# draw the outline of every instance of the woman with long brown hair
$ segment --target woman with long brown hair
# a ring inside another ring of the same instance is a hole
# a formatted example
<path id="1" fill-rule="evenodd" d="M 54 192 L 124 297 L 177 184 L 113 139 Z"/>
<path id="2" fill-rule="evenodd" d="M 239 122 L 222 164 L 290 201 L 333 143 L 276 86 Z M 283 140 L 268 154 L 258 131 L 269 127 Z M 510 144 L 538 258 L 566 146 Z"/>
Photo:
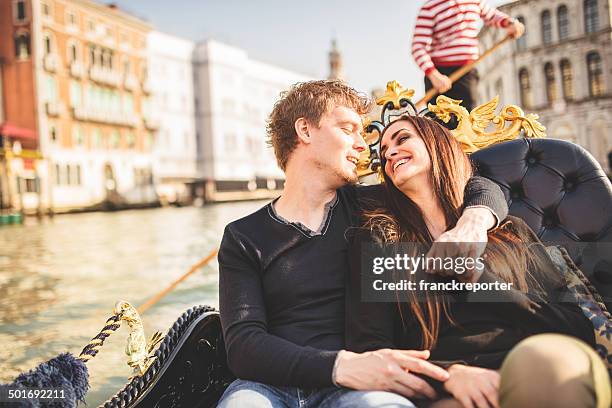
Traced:
<path id="1" fill-rule="evenodd" d="M 604 366 L 592 349 L 595 343 L 592 325 L 575 303 L 558 301 L 565 284 L 535 235 L 522 220 L 510 217 L 488 234 L 488 244 L 483 256 L 485 267 L 467 274 L 443 277 L 397 270 L 392 271 L 397 280 L 443 282 L 455 278 L 462 282 L 501 282 L 512 285 L 512 290 L 486 293 L 498 297 L 483 303 L 466 301 L 465 291 L 396 291 L 396 302 L 363 302 L 361 290 L 363 274 L 372 274 L 372 269 L 362 263 L 362 251 L 365 245 L 375 244 L 387 251 L 407 243 L 429 246 L 444 232 L 456 224 L 461 213 L 465 186 L 472 174 L 471 163 L 459 144 L 447 130 L 430 118 L 402 116 L 388 125 L 381 134 L 380 153 L 385 189 L 385 207 L 371 207 L 363 214 L 363 227 L 353 234 L 350 250 L 351 273 L 347 296 L 346 346 L 349 350 L 358 352 L 389 348 L 430 350 L 430 358 L 448 370 L 451 378 L 442 384 L 430 381 L 437 391 L 441 406 L 487 407 L 542 406 L 599 406 L 609 400 L 609 382 Z M 563 351 L 561 359 L 554 354 L 542 357 L 526 340 L 526 347 L 517 344 L 529 337 L 543 333 L 563 334 L 544 339 L 548 349 Z M 547 379 L 559 372 L 550 365 L 564 366 L 565 374 L 553 381 Z M 525 360 L 530 360 L 537 366 L 527 371 L 523 366 Z M 567 381 L 562 391 L 559 387 L 560 377 Z M 540 377 L 536 385 L 530 375 L 535 373 Z M 601 386 L 602 369 L 608 383 Z M 578 389 L 567 382 L 577 380 Z M 533 386 L 539 390 L 534 396 Z M 566 377 L 571 372 L 576 378 Z M 507 359 L 511 352 L 516 356 Z"/>

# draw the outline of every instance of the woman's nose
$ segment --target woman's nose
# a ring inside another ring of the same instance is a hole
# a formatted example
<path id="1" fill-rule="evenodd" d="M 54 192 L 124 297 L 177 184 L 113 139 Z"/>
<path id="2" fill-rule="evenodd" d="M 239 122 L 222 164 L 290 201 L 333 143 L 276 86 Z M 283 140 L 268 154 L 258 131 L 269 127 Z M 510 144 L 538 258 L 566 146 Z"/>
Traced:
<path id="1" fill-rule="evenodd" d="M 398 153 L 396 148 L 392 147 L 389 147 L 385 153 L 385 157 L 388 159 L 392 158 L 394 156 Z"/>

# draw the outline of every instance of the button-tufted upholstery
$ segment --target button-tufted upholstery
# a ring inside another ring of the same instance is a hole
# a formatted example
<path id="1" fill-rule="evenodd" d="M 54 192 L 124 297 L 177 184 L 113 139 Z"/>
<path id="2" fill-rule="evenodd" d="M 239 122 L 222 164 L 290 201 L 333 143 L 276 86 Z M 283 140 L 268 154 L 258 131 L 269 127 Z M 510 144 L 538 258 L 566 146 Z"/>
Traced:
<path id="1" fill-rule="evenodd" d="M 612 305 L 612 185 L 595 159 L 583 148 L 570 142 L 553 139 L 518 139 L 489 147 L 471 155 L 478 173 L 498 183 L 506 196 L 511 214 L 524 219 L 544 242 L 554 244 L 565 244 L 574 260 L 603 296 L 609 309 Z"/>

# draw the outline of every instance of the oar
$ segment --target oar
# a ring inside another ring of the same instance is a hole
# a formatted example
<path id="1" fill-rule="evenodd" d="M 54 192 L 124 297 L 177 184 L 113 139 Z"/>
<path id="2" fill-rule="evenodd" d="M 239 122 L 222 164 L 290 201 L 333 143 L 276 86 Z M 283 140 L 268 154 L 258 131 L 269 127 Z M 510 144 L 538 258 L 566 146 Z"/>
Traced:
<path id="1" fill-rule="evenodd" d="M 214 249 L 205 257 L 191 267 L 188 272 L 187 272 L 176 280 L 170 285 L 166 288 L 153 296 L 143 304 L 137 308 L 138 312 L 142 314 L 148 309 L 155 304 L 170 292 L 180 283 L 199 269 L 204 266 L 217 255 L 219 249 Z"/>
<path id="2" fill-rule="evenodd" d="M 453 84 L 455 82 L 470 71 L 485 58 L 494 52 L 513 37 L 509 35 L 495 44 L 489 49 L 482 54 L 478 59 L 462 67 L 456 71 L 452 73 L 449 78 Z M 416 104 L 417 108 L 421 109 L 425 103 L 438 94 L 438 92 L 434 87 L 426 93 L 424 97 L 419 100 Z"/>
<path id="3" fill-rule="evenodd" d="M 118 330 L 124 317 L 124 311 L 115 310 L 112 316 L 107 320 L 103 329 L 85 346 L 80 355 L 76 357 L 70 353 L 63 353 L 39 365 L 30 371 L 20 374 L 13 382 L 6 384 L 0 383 L 0 396 L 4 395 L 6 389 L 17 390 L 30 399 L 15 400 L 15 407 L 27 407 L 48 405 L 35 397 L 35 390 L 30 389 L 52 388 L 61 390 L 61 401 L 50 405 L 68 408 L 75 408 L 80 403 L 84 403 L 85 396 L 89 388 L 89 374 L 86 363 L 97 355 L 107 338 Z M 186 278 L 205 265 L 217 255 L 218 249 L 214 249 L 210 254 L 192 266 L 190 270 L 165 289 L 154 296 L 142 305 L 138 310 L 141 314 L 156 303 Z M 155 343 L 147 343 L 142 334 L 140 341 L 144 342 L 150 355 L 142 361 L 148 361 L 153 351 L 147 348 L 153 348 L 161 340 L 160 336 Z M 131 319 L 137 318 L 141 329 L 140 317 L 136 314 L 135 316 L 127 316 Z M 130 339 L 133 335 L 131 327 Z M 128 346 L 130 341 L 128 337 Z"/>

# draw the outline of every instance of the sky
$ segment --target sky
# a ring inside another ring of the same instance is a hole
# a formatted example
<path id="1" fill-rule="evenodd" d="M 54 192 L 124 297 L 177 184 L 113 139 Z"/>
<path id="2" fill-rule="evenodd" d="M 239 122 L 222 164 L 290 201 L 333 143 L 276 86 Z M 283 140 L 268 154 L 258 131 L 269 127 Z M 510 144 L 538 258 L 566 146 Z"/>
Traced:
<path id="1" fill-rule="evenodd" d="M 412 59 L 410 52 L 411 34 L 418 10 L 424 1 L 418 0 L 385 1 L 357 0 L 313 0 L 307 1 L 273 0 L 113 0 L 120 8 L 151 23 L 156 30 L 195 41 L 211 38 L 245 49 L 250 57 L 318 78 L 325 78 L 328 74 L 328 56 L 332 38 L 336 38 L 339 50 L 343 56 L 345 79 L 358 90 L 369 93 L 373 88 L 384 88 L 387 81 L 397 79 L 404 87 L 416 89 L 416 98 L 423 94 L 423 75 Z M 492 5 L 503 4 L 505 0 L 489 0 Z"/>

